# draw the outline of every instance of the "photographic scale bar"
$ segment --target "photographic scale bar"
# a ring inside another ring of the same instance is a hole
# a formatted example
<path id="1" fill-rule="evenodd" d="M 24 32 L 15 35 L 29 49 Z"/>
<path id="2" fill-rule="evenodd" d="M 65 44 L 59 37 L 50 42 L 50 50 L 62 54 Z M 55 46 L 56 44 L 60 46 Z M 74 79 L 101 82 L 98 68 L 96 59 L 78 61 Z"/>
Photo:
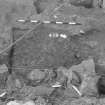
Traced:
<path id="1" fill-rule="evenodd" d="M 75 22 L 67 22 L 55 21 L 50 21 L 44 20 L 46 21 L 34 20 L 29 20 L 19 19 L 21 20 L 17 20 L 17 22 L 24 23 L 25 23 L 29 22 L 34 24 L 34 23 L 38 24 L 37 23 L 47 24 L 51 24 L 64 25 L 83 25 L 81 23 Z"/>

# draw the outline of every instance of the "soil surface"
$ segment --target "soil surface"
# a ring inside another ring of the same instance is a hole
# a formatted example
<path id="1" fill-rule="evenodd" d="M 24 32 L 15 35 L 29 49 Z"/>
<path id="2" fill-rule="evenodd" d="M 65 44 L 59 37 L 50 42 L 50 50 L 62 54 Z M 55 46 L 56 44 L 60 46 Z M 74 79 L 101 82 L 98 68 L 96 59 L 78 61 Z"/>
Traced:
<path id="1" fill-rule="evenodd" d="M 104 4 L 102 0 L 56 0 L 53 1 L 49 0 L 34 0 L 28 1 L 3 0 L 5 1 L 0 0 L 0 37 L 0 104 L 5 105 L 21 105 L 38 105 L 36 104 L 45 105 L 66 105 L 75 105 L 79 104 L 83 105 L 95 105 L 100 104 L 104 105 L 105 95 L 105 43 L 104 45 L 105 39 L 105 11 Z"/>

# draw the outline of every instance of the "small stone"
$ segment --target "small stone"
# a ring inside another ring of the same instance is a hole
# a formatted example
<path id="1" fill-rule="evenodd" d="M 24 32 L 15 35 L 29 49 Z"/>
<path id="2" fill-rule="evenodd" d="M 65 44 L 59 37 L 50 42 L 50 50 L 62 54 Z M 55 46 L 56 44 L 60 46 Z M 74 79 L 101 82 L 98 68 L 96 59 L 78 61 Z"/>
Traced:
<path id="1" fill-rule="evenodd" d="M 30 100 L 25 102 L 23 101 L 18 101 L 14 100 L 16 101 L 11 101 L 6 104 L 9 105 L 35 105 L 35 103 L 34 102 Z"/>
<path id="2" fill-rule="evenodd" d="M 21 83 L 19 79 L 16 79 L 15 82 L 15 84 L 17 88 L 21 88 L 22 87 Z"/>
<path id="3" fill-rule="evenodd" d="M 40 80 L 44 78 L 45 77 L 45 73 L 39 70 L 40 69 L 37 69 L 33 70 L 29 73 L 28 78 L 28 79 L 35 80 Z"/>
<path id="4" fill-rule="evenodd" d="M 0 65 L 0 73 L 8 72 L 8 69 L 6 65 L 4 64 L 2 65 Z"/>
<path id="5" fill-rule="evenodd" d="M 90 59 L 83 61 L 82 64 L 83 68 L 86 69 L 86 73 L 92 75 L 90 74 L 95 74 L 95 65 L 94 60 L 90 58 Z"/>
<path id="6" fill-rule="evenodd" d="M 47 105 L 47 104 L 43 98 L 41 97 L 37 97 L 39 98 L 35 101 L 35 105 Z"/>

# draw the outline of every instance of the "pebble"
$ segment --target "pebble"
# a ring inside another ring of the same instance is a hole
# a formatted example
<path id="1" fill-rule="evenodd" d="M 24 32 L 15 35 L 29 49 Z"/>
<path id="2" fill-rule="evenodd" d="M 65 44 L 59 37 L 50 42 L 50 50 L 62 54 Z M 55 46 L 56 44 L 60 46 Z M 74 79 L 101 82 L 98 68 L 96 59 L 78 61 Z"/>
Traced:
<path id="1" fill-rule="evenodd" d="M 18 101 L 14 100 L 16 101 L 11 101 L 6 104 L 9 105 L 34 105 L 36 104 L 32 101 L 22 102 L 23 101 Z"/>

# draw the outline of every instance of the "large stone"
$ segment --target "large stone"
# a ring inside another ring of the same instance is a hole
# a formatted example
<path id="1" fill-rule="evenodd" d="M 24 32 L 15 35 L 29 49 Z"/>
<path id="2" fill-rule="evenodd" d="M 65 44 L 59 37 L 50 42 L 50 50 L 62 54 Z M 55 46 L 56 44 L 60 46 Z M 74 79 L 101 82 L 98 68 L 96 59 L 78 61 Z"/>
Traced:
<path id="1" fill-rule="evenodd" d="M 76 76 L 80 76 L 81 82 L 82 83 L 78 85 L 81 85 L 79 86 L 79 90 L 84 96 L 84 94 L 87 95 L 96 94 L 97 92 L 96 85 L 96 81 L 97 83 L 98 77 L 96 76 L 95 69 L 95 65 L 93 59 L 90 59 L 82 61 L 82 63 L 78 65 L 72 66 L 70 69 L 70 73 L 71 71 L 75 71 L 79 74 Z M 72 78 L 74 78 L 73 76 Z"/>
<path id="2" fill-rule="evenodd" d="M 69 70 L 69 72 L 74 71 L 76 71 L 78 73 L 80 73 L 78 74 L 82 77 L 80 78 L 85 78 L 86 76 L 90 76 L 95 74 L 95 65 L 93 59 L 90 59 L 82 61 L 82 63 L 78 65 L 73 65 Z"/>

